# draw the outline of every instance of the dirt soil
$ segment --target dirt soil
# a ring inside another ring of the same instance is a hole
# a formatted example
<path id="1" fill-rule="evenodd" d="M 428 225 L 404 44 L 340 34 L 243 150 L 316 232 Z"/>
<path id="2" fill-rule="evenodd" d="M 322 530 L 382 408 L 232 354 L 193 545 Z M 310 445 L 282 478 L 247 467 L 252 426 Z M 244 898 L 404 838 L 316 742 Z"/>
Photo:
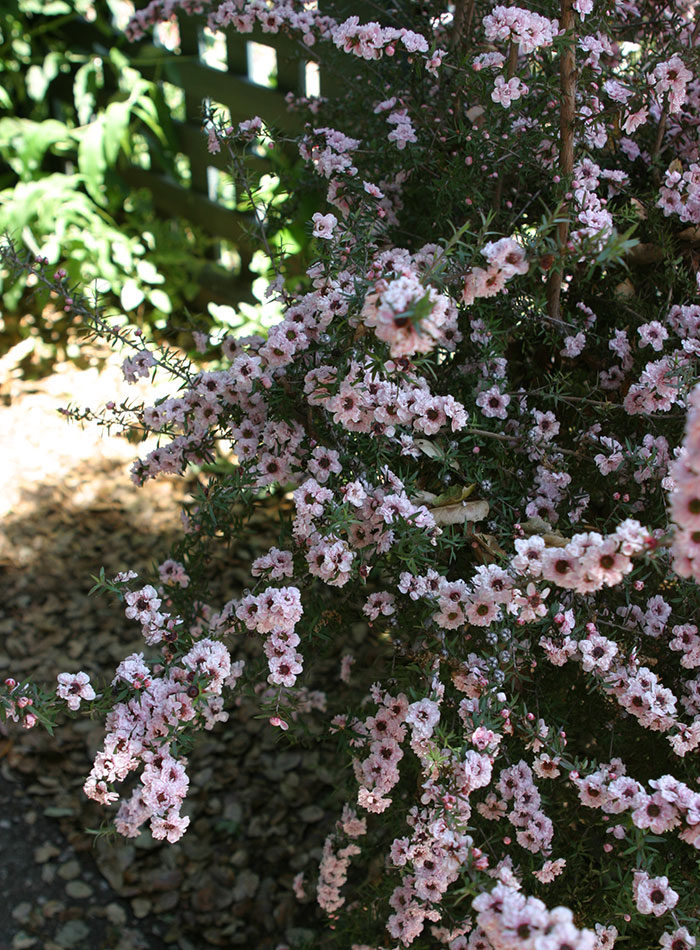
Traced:
<path id="1" fill-rule="evenodd" d="M 191 816 L 190 830 L 176 846 L 153 841 L 147 833 L 134 840 L 98 838 L 86 831 L 102 824 L 106 812 L 85 799 L 81 788 L 104 733 L 102 723 L 85 718 L 66 720 L 52 739 L 40 728 L 28 731 L 2 727 L 0 734 L 0 822 L 4 853 L 0 868 L 0 950 L 28 948 L 155 948 L 244 947 L 256 950 L 324 946 L 323 923 L 312 895 L 300 903 L 292 893 L 292 880 L 299 870 L 314 877 L 324 839 L 340 812 L 325 744 L 300 749 L 255 716 L 259 710 L 244 700 L 213 733 L 204 733 L 190 760 L 191 787 L 185 812 Z M 122 381 L 118 359 L 96 351 L 93 367 L 80 370 L 65 362 L 46 380 L 26 382 L 7 356 L 0 363 L 0 570 L 3 579 L 0 603 L 0 675 L 54 684 L 57 672 L 84 670 L 96 681 L 108 683 L 120 658 L 145 646 L 117 603 L 86 596 L 101 565 L 109 576 L 125 568 L 147 573 L 168 555 L 169 544 L 180 532 L 179 505 L 189 486 L 181 479 L 166 478 L 136 489 L 128 477 L 129 466 L 142 449 L 93 425 L 84 429 L 65 420 L 56 410 L 68 404 L 98 406 L 111 399 L 155 397 L 148 381 L 130 388 Z M 251 582 L 246 565 L 272 542 L 263 519 L 217 580 L 223 603 Z M 322 716 L 310 729 L 322 732 Z M 327 674 L 337 681 L 337 665 Z"/>

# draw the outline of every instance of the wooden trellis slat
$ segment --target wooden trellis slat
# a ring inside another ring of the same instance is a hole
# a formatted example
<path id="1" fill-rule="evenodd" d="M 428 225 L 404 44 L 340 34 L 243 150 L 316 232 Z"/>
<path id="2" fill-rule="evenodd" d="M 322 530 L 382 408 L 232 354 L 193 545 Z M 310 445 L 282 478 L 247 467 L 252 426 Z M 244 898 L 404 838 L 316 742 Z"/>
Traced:
<path id="1" fill-rule="evenodd" d="M 221 204 L 210 190 L 212 170 L 227 171 L 228 164 L 225 152 L 210 154 L 202 130 L 203 103 L 225 106 L 234 124 L 257 115 L 283 133 L 297 133 L 301 126 L 299 116 L 289 111 L 285 99 L 286 93 L 305 94 L 305 66 L 314 55 L 302 43 L 282 34 L 264 33 L 258 26 L 251 34 L 241 35 L 227 30 L 225 42 L 226 69 L 217 69 L 203 62 L 202 44 L 204 17 L 182 16 L 178 17 L 181 45 L 179 56 L 168 54 L 157 66 L 139 67 L 145 76 L 157 82 L 166 81 L 184 92 L 185 120 L 173 122 L 177 150 L 189 160 L 191 175 L 189 187 L 174 179 L 162 165 L 155 151 L 151 154 L 150 170 L 134 166 L 127 170 L 127 178 L 136 187 L 149 187 L 156 207 L 166 215 L 186 217 L 211 235 L 234 243 L 241 257 L 242 271 L 236 280 L 239 285 L 255 276 L 247 272 L 247 265 L 255 249 L 250 217 Z M 251 81 L 250 56 L 251 42 L 275 49 L 277 68 L 277 87 L 270 88 Z M 323 7 L 340 19 L 364 5 L 361 0 L 324 0 Z M 349 75 L 329 77 L 321 70 L 321 92 L 325 95 L 336 95 L 347 83 Z M 252 159 L 251 164 L 255 172 L 262 174 L 273 169 L 265 159 Z M 362 9 L 359 14 L 366 20 L 374 19 L 373 11 Z M 357 64 L 348 62 L 349 69 L 354 70 Z"/>
<path id="2" fill-rule="evenodd" d="M 225 44 L 226 70 L 217 69 L 203 62 L 201 35 L 203 18 L 180 16 L 180 52 L 178 56 L 169 55 L 156 65 L 139 68 L 146 77 L 156 82 L 166 81 L 184 92 L 185 120 L 173 122 L 176 150 L 188 158 L 190 173 L 189 187 L 176 179 L 162 165 L 155 151 L 150 154 L 150 169 L 131 165 L 124 174 L 132 187 L 146 187 L 151 191 L 155 205 L 164 215 L 184 217 L 214 237 L 224 239 L 234 244 L 241 257 L 241 273 L 231 281 L 232 300 L 245 297 L 240 288 L 251 285 L 254 275 L 248 272 L 248 265 L 256 246 L 251 217 L 218 202 L 210 189 L 212 168 L 222 172 L 228 170 L 228 158 L 224 151 L 212 154 L 208 152 L 206 138 L 202 130 L 203 103 L 207 102 L 227 108 L 234 125 L 258 114 L 274 128 L 292 134 L 300 129 L 299 116 L 289 112 L 285 98 L 286 93 L 304 94 L 306 56 L 304 47 L 285 36 L 264 33 L 259 29 L 244 37 L 228 31 Z M 257 43 L 275 49 L 277 66 L 277 88 L 265 87 L 250 79 L 250 43 Z M 273 169 L 266 159 L 251 157 L 249 166 L 255 174 L 263 174 Z M 221 287 L 207 289 L 221 300 Z"/>
<path id="3" fill-rule="evenodd" d="M 172 216 L 183 216 L 210 234 L 230 241 L 244 249 L 248 249 L 250 244 L 249 231 L 253 225 L 252 218 L 226 208 L 222 205 L 209 199 L 207 195 L 185 187 L 165 175 L 131 165 L 123 174 L 127 181 L 136 188 L 147 188 L 152 192 L 155 205 Z"/>

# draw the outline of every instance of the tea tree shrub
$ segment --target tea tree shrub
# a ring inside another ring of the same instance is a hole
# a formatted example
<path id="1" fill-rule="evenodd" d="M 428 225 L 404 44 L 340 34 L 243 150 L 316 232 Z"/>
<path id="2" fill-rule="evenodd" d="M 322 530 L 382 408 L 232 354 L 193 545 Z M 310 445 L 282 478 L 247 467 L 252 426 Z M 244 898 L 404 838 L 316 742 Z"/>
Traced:
<path id="1" fill-rule="evenodd" d="M 322 195 L 308 223 L 317 254 L 303 281 L 286 275 L 283 254 L 269 292 L 284 314 L 266 336 L 205 340 L 196 366 L 144 344 L 71 289 L 71 305 L 97 331 L 129 347 L 124 373 L 135 378 L 161 369 L 173 372 L 173 395 L 151 406 L 107 408 L 103 421 L 161 434 L 160 446 L 133 464 L 135 483 L 206 463 L 221 444 L 236 455 L 236 466 L 218 466 L 187 518 L 183 543 L 154 578 L 100 578 L 144 632 L 144 650 L 122 661 L 109 688 L 63 673 L 55 698 L 28 684 L 5 683 L 5 712 L 27 726 L 85 704 L 106 711 L 106 738 L 84 787 L 87 795 L 113 809 L 118 833 L 176 840 L 187 831 L 187 753 L 192 733 L 224 721 L 237 690 L 254 687 L 272 727 L 293 734 L 314 706 L 345 744 L 336 766 L 348 799 L 327 839 L 316 881 L 295 881 L 297 894 L 315 892 L 339 947 L 448 947 L 452 950 L 578 950 L 696 946 L 698 907 L 700 692 L 697 582 L 700 576 L 700 308 L 697 247 L 700 210 L 698 46 L 700 27 L 692 5 L 578 0 L 524 7 L 472 2 L 391 4 L 374 14 L 332 16 L 314 4 L 227 0 L 223 3 L 153 1 L 130 22 L 132 38 L 175 11 L 205 14 L 211 29 L 288 33 L 341 82 L 332 97 L 291 101 L 309 119 L 297 149 L 308 170 L 289 187 Z M 250 565 L 250 590 L 224 604 L 207 602 L 207 551 L 236 537 L 267 492 L 288 492 L 276 545 Z M 241 176 L 248 154 L 276 148 L 279 139 L 259 116 L 236 125 L 208 116 L 208 148 L 227 151 Z M 331 640 L 342 661 L 324 696 L 308 688 L 314 660 Z M 376 663 L 365 669 L 349 648 L 351 626 L 364 619 L 377 642 Z M 41 262 L 23 262 L 8 247 L 6 258 L 32 269 L 59 300 L 70 292 Z M 252 636 L 259 644 L 258 661 L 242 665 L 239 644 Z M 121 783 L 137 774 L 130 798 Z"/>

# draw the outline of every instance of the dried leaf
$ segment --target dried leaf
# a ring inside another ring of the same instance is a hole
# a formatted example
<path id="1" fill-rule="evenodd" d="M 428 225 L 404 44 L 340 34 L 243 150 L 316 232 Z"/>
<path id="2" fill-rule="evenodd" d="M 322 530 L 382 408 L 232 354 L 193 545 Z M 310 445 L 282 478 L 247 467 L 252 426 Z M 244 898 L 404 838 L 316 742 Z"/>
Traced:
<path id="1" fill-rule="evenodd" d="M 663 259 L 663 251 L 661 247 L 652 243 L 640 243 L 629 250 L 625 257 L 628 262 L 634 265 L 646 265 L 656 263 Z"/>
<path id="2" fill-rule="evenodd" d="M 644 221 L 648 216 L 646 210 L 642 202 L 635 198 L 631 198 L 630 203 L 638 218 Z"/>
<path id="3" fill-rule="evenodd" d="M 458 503 L 467 499 L 474 491 L 476 486 L 474 483 L 467 486 L 456 485 L 437 496 L 433 496 L 431 503 L 433 507 L 440 507 Z"/>
<path id="4" fill-rule="evenodd" d="M 548 532 L 542 535 L 543 539 L 548 547 L 554 547 L 563 548 L 569 543 L 569 539 L 559 534 L 551 533 Z"/>
<path id="5" fill-rule="evenodd" d="M 629 299 L 635 296 L 636 290 L 630 279 L 627 278 L 616 286 L 614 290 L 615 295 Z"/>
<path id="6" fill-rule="evenodd" d="M 506 552 L 499 545 L 495 537 L 489 534 L 475 533 L 474 540 L 478 543 L 479 547 L 478 553 L 480 554 L 479 560 L 483 563 L 492 563 L 498 559 L 506 556 Z"/>
<path id="7" fill-rule="evenodd" d="M 692 244 L 696 244 L 700 243 L 700 227 L 689 227 L 678 233 L 678 237 L 682 240 Z"/>
<path id="8" fill-rule="evenodd" d="M 462 524 L 469 522 L 476 522 L 484 520 L 489 515 L 489 503 L 483 499 L 473 501 L 464 501 L 454 504 L 446 505 L 430 509 L 437 525 Z"/>
<path id="9" fill-rule="evenodd" d="M 446 457 L 444 450 L 436 443 L 427 439 L 415 439 L 413 444 L 424 454 L 431 459 L 445 461 Z M 453 460 L 449 465 L 454 470 L 459 471 L 459 467 Z"/>
<path id="10" fill-rule="evenodd" d="M 521 522 L 520 526 L 524 533 L 528 536 L 536 534 L 542 534 L 546 532 L 552 532 L 553 529 L 551 524 L 548 521 L 536 516 L 524 522 Z"/>
<path id="11" fill-rule="evenodd" d="M 569 540 L 554 530 L 551 524 L 547 521 L 537 516 L 536 516 L 523 523 L 519 526 L 527 536 L 540 535 L 548 547 L 565 547 Z"/>

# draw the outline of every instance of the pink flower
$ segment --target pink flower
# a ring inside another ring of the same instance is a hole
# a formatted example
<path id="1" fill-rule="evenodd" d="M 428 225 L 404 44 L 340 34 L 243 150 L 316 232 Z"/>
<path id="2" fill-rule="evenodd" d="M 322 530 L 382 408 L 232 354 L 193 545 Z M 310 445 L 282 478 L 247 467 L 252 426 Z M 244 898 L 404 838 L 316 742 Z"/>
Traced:
<path id="1" fill-rule="evenodd" d="M 497 385 L 492 387 L 479 393 L 476 399 L 476 405 L 480 407 L 483 414 L 486 418 L 492 418 L 507 419 L 507 407 L 510 402 L 510 397 L 506 394 L 502 394 Z"/>
<path id="2" fill-rule="evenodd" d="M 658 321 L 652 321 L 637 328 L 640 336 L 640 348 L 649 345 L 656 351 L 662 351 L 664 340 L 668 339 L 668 333 L 665 327 Z"/>
<path id="3" fill-rule="evenodd" d="M 504 108 L 508 108 L 512 102 L 517 100 L 529 92 L 529 87 L 518 78 L 514 77 L 507 81 L 500 76 L 498 76 L 495 81 L 494 89 L 491 94 L 491 97 L 494 102 L 501 104 Z"/>
<path id="4" fill-rule="evenodd" d="M 566 860 L 562 858 L 554 861 L 547 860 L 539 870 L 531 872 L 541 883 L 549 883 L 555 879 L 558 875 L 562 873 L 566 865 Z"/>
<path id="5" fill-rule="evenodd" d="M 660 946 L 665 950 L 693 950 L 697 944 L 696 938 L 690 934 L 686 927 L 679 927 L 671 933 L 664 933 L 660 939 Z"/>
<path id="6" fill-rule="evenodd" d="M 623 130 L 630 135 L 634 133 L 638 128 L 646 123 L 648 119 L 648 110 L 645 106 L 635 112 L 627 115 L 622 125 Z"/>
<path id="7" fill-rule="evenodd" d="M 647 915 L 652 914 L 657 917 L 674 908 L 680 896 L 669 885 L 668 878 L 664 876 L 652 878 L 646 871 L 638 871 L 634 873 L 633 892 L 637 908 L 641 914 Z"/>
<path id="8" fill-rule="evenodd" d="M 427 698 L 421 700 L 410 705 L 406 713 L 405 720 L 412 728 L 413 738 L 428 738 L 432 735 L 434 727 L 440 719 L 440 710 L 438 704 Z"/>
<path id="9" fill-rule="evenodd" d="M 311 217 L 314 223 L 314 227 L 312 233 L 314 237 L 330 240 L 332 238 L 333 232 L 338 223 L 337 218 L 331 213 L 324 215 L 317 212 Z"/>
<path id="10" fill-rule="evenodd" d="M 127 592 L 124 598 L 127 604 L 125 614 L 128 619 L 136 619 L 144 625 L 156 617 L 161 601 L 158 597 L 157 592 L 151 585 L 146 585 L 143 589 L 132 592 Z"/>
<path id="11" fill-rule="evenodd" d="M 68 708 L 75 711 L 79 709 L 81 700 L 91 701 L 96 698 L 96 694 L 90 683 L 88 674 L 81 671 L 75 674 L 65 673 L 59 674 L 57 678 L 58 684 L 56 691 L 56 695 L 66 701 Z"/>
<path id="12" fill-rule="evenodd" d="M 657 94 L 668 92 L 668 112 L 673 113 L 679 112 L 687 97 L 686 88 L 688 83 L 693 77 L 692 72 L 686 68 L 683 62 L 678 55 L 674 55 L 667 61 L 656 66 L 650 78 Z"/>
<path id="13" fill-rule="evenodd" d="M 261 132 L 263 128 L 263 122 L 261 118 L 256 116 L 249 120 L 241 121 L 238 125 L 238 134 L 246 141 L 253 141 Z"/>
<path id="14" fill-rule="evenodd" d="M 189 576 L 186 572 L 184 566 L 180 563 L 171 559 L 168 559 L 160 565 L 158 569 L 161 580 L 164 584 L 176 584 L 182 588 L 186 588 L 189 584 Z"/>

